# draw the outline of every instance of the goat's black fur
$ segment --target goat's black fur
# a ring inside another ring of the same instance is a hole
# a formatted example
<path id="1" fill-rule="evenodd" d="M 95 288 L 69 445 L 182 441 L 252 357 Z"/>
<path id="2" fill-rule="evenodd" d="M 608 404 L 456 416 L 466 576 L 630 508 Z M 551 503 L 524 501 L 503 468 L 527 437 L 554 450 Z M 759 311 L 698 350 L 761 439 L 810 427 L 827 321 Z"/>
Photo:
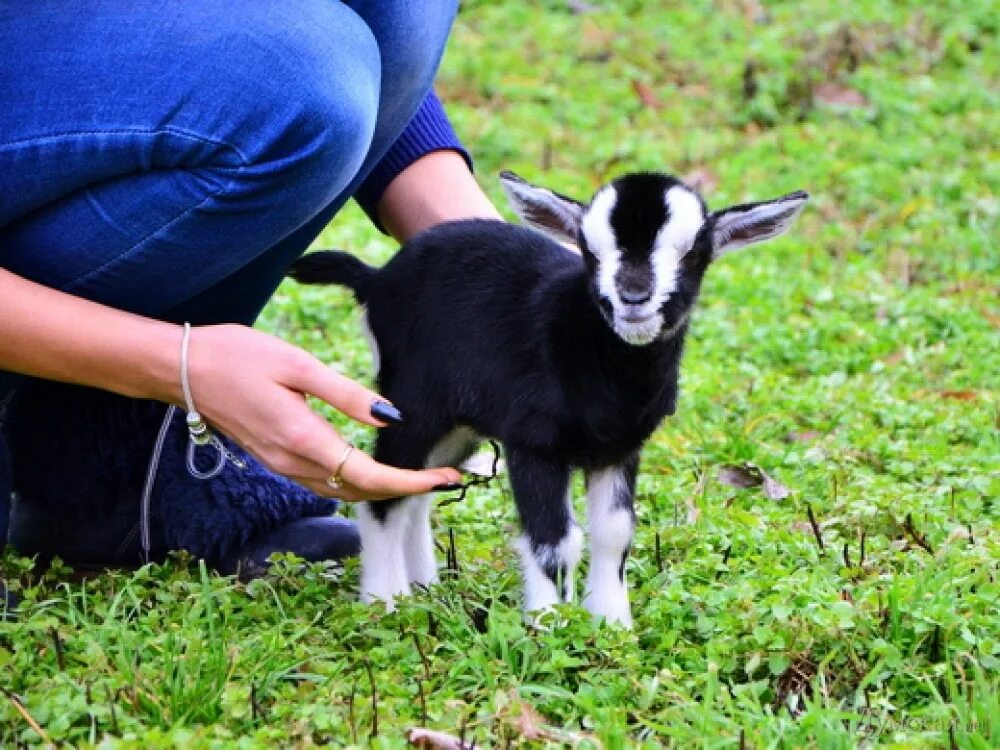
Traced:
<path id="1" fill-rule="evenodd" d="M 291 276 L 305 283 L 339 283 L 355 289 L 360 302 L 368 304 L 368 321 L 380 351 L 379 390 L 406 416 L 404 425 L 385 427 L 379 434 L 388 440 L 400 435 L 427 448 L 417 451 L 409 466 L 421 466 L 430 448 L 457 424 L 471 427 L 477 434 L 498 438 L 508 450 L 523 449 L 570 467 L 595 468 L 617 463 L 636 450 L 676 404 L 678 370 L 684 332 L 646 347 L 634 347 L 620 340 L 604 322 L 596 307 L 581 257 L 532 230 L 500 222 L 475 220 L 444 224 L 412 240 L 380 271 L 343 252 L 312 253 L 294 267 Z"/>

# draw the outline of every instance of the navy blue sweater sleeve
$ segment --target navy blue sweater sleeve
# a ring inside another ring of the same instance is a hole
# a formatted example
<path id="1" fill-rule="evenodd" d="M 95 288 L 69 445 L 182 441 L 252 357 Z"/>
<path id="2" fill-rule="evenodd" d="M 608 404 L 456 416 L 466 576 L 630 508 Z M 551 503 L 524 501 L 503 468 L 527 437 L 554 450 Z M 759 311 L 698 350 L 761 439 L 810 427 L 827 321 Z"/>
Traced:
<path id="1" fill-rule="evenodd" d="M 394 178 L 419 158 L 432 151 L 451 150 L 458 152 L 472 169 L 472 159 L 454 131 L 437 96 L 431 91 L 405 129 L 355 193 L 354 197 L 362 208 L 380 230 L 384 230 L 377 218 L 376 206 L 385 190 Z"/>

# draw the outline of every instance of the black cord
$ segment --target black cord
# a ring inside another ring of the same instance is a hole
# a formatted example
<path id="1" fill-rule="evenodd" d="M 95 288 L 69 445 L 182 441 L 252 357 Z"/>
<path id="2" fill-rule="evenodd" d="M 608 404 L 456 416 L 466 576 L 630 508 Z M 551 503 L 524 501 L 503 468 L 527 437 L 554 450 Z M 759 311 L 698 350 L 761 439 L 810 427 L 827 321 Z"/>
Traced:
<path id="1" fill-rule="evenodd" d="M 439 507 L 459 502 L 464 500 L 469 489 L 475 486 L 484 485 L 488 484 L 497 477 L 500 458 L 500 448 L 499 444 L 496 440 L 490 439 L 489 443 L 494 452 L 490 476 L 474 476 L 463 484 L 457 496 L 451 498 L 447 498 L 437 503 Z"/>

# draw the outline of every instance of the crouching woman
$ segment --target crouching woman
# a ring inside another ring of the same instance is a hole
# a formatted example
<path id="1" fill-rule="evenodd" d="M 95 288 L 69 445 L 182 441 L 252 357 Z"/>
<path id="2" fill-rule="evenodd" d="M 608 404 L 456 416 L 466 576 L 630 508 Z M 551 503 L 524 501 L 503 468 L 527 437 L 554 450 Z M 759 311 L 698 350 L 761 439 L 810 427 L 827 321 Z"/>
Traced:
<path id="1" fill-rule="evenodd" d="M 21 554 L 61 558 L 80 568 L 133 565 L 183 547 L 227 572 L 241 564 L 261 564 L 272 551 L 291 551 L 309 559 L 337 558 L 358 551 L 358 534 L 350 521 L 331 515 L 336 498 L 353 501 L 424 492 L 458 480 L 453 468 L 405 471 L 377 463 L 352 447 L 306 405 L 306 394 L 320 398 L 352 418 L 378 427 L 400 417 L 390 404 L 296 348 L 250 327 L 290 265 L 352 196 L 379 225 L 402 241 L 426 226 L 448 219 L 497 215 L 469 172 L 468 159 L 430 88 L 455 11 L 455 0 L 374 3 L 298 0 L 280 5 L 228 0 L 113 3 L 87 0 L 72 7 L 46 2 L 0 6 L 0 44 L 10 61 L 0 71 L 0 271 L 0 532 Z M 183 415 L 194 407 L 201 416 L 188 424 Z"/>

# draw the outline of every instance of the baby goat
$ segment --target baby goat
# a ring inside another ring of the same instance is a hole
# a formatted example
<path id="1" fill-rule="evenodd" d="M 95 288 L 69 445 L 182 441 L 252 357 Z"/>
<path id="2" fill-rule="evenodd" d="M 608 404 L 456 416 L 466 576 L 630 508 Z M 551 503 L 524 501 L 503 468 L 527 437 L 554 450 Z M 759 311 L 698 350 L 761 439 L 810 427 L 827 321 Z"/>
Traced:
<path id="1" fill-rule="evenodd" d="M 347 285 L 366 309 L 380 391 L 402 411 L 406 422 L 380 430 L 374 454 L 378 460 L 406 468 L 460 464 L 485 436 L 503 442 L 523 534 L 516 544 L 523 563 L 526 611 L 540 610 L 574 597 L 574 569 L 581 556 L 582 534 L 574 518 L 570 494 L 570 472 L 582 468 L 586 477 L 591 557 L 583 604 L 591 613 L 630 626 L 631 620 L 624 568 L 634 529 L 633 503 L 640 448 L 664 417 L 675 412 L 679 366 L 688 323 L 707 265 L 728 251 L 784 233 L 809 197 L 802 190 L 765 202 L 740 205 L 709 213 L 697 191 L 665 174 L 629 174 L 599 189 L 588 206 L 504 172 L 500 180 L 515 210 L 530 225 L 560 241 L 579 245 L 580 256 L 537 231 L 497 221 L 473 220 L 441 224 L 413 238 L 380 270 L 340 251 L 316 253 L 299 260 L 290 273 L 301 282 Z M 386 601 L 437 580 L 428 496 L 366 504 L 360 508 L 362 599 Z"/>

